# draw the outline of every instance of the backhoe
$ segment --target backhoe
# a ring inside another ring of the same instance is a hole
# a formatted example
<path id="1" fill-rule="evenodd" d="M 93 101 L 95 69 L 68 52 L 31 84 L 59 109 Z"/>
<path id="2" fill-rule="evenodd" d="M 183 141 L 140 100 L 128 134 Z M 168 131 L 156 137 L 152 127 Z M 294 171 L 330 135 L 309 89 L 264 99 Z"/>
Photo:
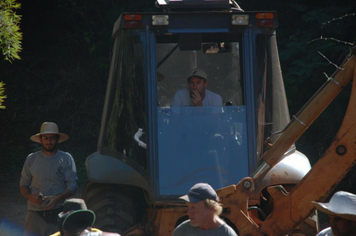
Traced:
<path id="1" fill-rule="evenodd" d="M 88 207 L 96 213 L 97 219 L 94 227 L 127 235 L 143 235 L 170 236 L 177 225 L 188 218 L 186 214 L 187 206 L 178 196 L 186 194 L 193 185 L 199 182 L 209 183 L 217 191 L 224 209 L 221 217 L 241 236 L 315 235 L 318 229 L 312 200 L 322 201 L 326 199 L 336 185 L 354 164 L 356 157 L 356 136 L 355 117 L 356 101 L 354 87 L 347 113 L 334 142 L 322 158 L 312 168 L 307 157 L 296 149 L 294 143 L 337 95 L 355 76 L 355 58 L 351 55 L 347 57 L 344 63 L 299 113 L 290 119 L 279 60 L 276 37 L 278 23 L 276 11 L 245 12 L 234 0 L 158 0 L 157 5 L 162 11 L 151 13 L 123 13 L 114 24 L 113 35 L 115 39 L 97 151 L 87 158 L 86 164 L 88 180 L 83 195 Z M 209 83 L 207 88 L 221 96 L 223 103 L 217 107 L 202 107 L 187 106 L 177 109 L 171 105 L 175 91 L 188 86 L 187 81 L 190 72 L 196 68 L 206 71 Z"/>

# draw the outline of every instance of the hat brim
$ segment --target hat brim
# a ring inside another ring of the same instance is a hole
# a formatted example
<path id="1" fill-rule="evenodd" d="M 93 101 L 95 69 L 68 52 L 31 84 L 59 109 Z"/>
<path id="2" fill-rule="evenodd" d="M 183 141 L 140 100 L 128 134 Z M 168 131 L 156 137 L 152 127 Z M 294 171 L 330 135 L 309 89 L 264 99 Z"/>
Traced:
<path id="1" fill-rule="evenodd" d="M 32 141 L 37 143 L 41 143 L 39 139 L 40 135 L 49 134 L 56 134 L 60 136 L 58 143 L 64 142 L 65 141 L 69 139 L 69 136 L 67 134 L 61 133 L 45 132 L 41 133 L 39 133 L 31 136 L 30 139 Z"/>
<path id="2" fill-rule="evenodd" d="M 72 212 L 63 219 L 62 227 L 63 228 L 68 228 L 68 226 L 74 225 L 79 221 L 88 223 L 88 226 L 92 226 L 94 223 L 96 218 L 94 212 L 90 210 L 77 210 Z"/>
<path id="3" fill-rule="evenodd" d="M 356 215 L 344 212 L 341 211 L 340 208 L 334 206 L 329 203 L 322 203 L 314 201 L 312 201 L 312 203 L 315 207 L 317 209 L 320 211 L 329 215 L 337 216 L 341 218 L 353 221 L 356 221 Z"/>
<path id="4" fill-rule="evenodd" d="M 201 77 L 203 76 L 196 75 L 192 75 L 188 77 L 187 80 L 188 80 L 194 77 L 202 79 L 206 81 L 207 81 L 207 78 Z"/>
<path id="5" fill-rule="evenodd" d="M 186 201 L 186 202 L 195 203 L 202 201 L 204 200 L 202 199 L 196 198 L 188 195 L 184 195 L 184 196 L 179 197 L 179 199 L 182 199 Z"/>

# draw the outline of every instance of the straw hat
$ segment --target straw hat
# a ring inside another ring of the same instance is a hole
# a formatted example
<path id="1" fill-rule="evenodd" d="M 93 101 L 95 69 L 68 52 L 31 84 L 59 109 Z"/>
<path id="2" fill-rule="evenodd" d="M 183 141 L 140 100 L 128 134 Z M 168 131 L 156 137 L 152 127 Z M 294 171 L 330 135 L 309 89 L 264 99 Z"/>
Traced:
<path id="1" fill-rule="evenodd" d="M 63 133 L 59 133 L 58 127 L 56 123 L 50 122 L 44 122 L 41 126 L 40 133 L 38 133 L 34 135 L 31 136 L 30 139 L 35 142 L 40 143 L 39 136 L 45 134 L 58 134 L 60 137 L 58 143 L 64 142 L 64 141 L 68 140 L 69 136 L 68 135 Z"/>
<path id="2" fill-rule="evenodd" d="M 356 221 L 356 195 L 353 194 L 348 192 L 342 191 L 337 191 L 332 197 L 329 202 L 330 203 L 324 203 L 312 201 L 312 204 L 319 210 L 329 215 L 337 216 L 341 218 L 353 221 Z"/>

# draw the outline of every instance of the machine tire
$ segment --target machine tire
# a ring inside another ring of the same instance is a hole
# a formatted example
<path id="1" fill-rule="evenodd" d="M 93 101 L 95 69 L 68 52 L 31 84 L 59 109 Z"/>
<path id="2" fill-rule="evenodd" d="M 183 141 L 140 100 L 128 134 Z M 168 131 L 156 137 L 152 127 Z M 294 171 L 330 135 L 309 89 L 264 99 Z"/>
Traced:
<path id="1" fill-rule="evenodd" d="M 144 200 L 141 189 L 133 186 L 110 184 L 91 183 L 87 182 L 82 196 L 86 203 L 88 208 L 96 213 L 96 220 L 93 226 L 95 228 L 110 232 L 114 232 L 122 234 L 132 226 L 138 223 L 143 213 L 142 211 L 144 202 Z"/>

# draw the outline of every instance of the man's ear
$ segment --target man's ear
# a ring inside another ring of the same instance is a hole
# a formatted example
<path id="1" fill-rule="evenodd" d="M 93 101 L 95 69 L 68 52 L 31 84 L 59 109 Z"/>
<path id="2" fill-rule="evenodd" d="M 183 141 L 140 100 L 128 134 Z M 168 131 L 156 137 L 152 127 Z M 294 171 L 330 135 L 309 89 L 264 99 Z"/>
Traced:
<path id="1" fill-rule="evenodd" d="M 205 88 L 208 84 L 208 80 L 205 80 L 205 84 L 204 82 L 205 86 Z"/>

